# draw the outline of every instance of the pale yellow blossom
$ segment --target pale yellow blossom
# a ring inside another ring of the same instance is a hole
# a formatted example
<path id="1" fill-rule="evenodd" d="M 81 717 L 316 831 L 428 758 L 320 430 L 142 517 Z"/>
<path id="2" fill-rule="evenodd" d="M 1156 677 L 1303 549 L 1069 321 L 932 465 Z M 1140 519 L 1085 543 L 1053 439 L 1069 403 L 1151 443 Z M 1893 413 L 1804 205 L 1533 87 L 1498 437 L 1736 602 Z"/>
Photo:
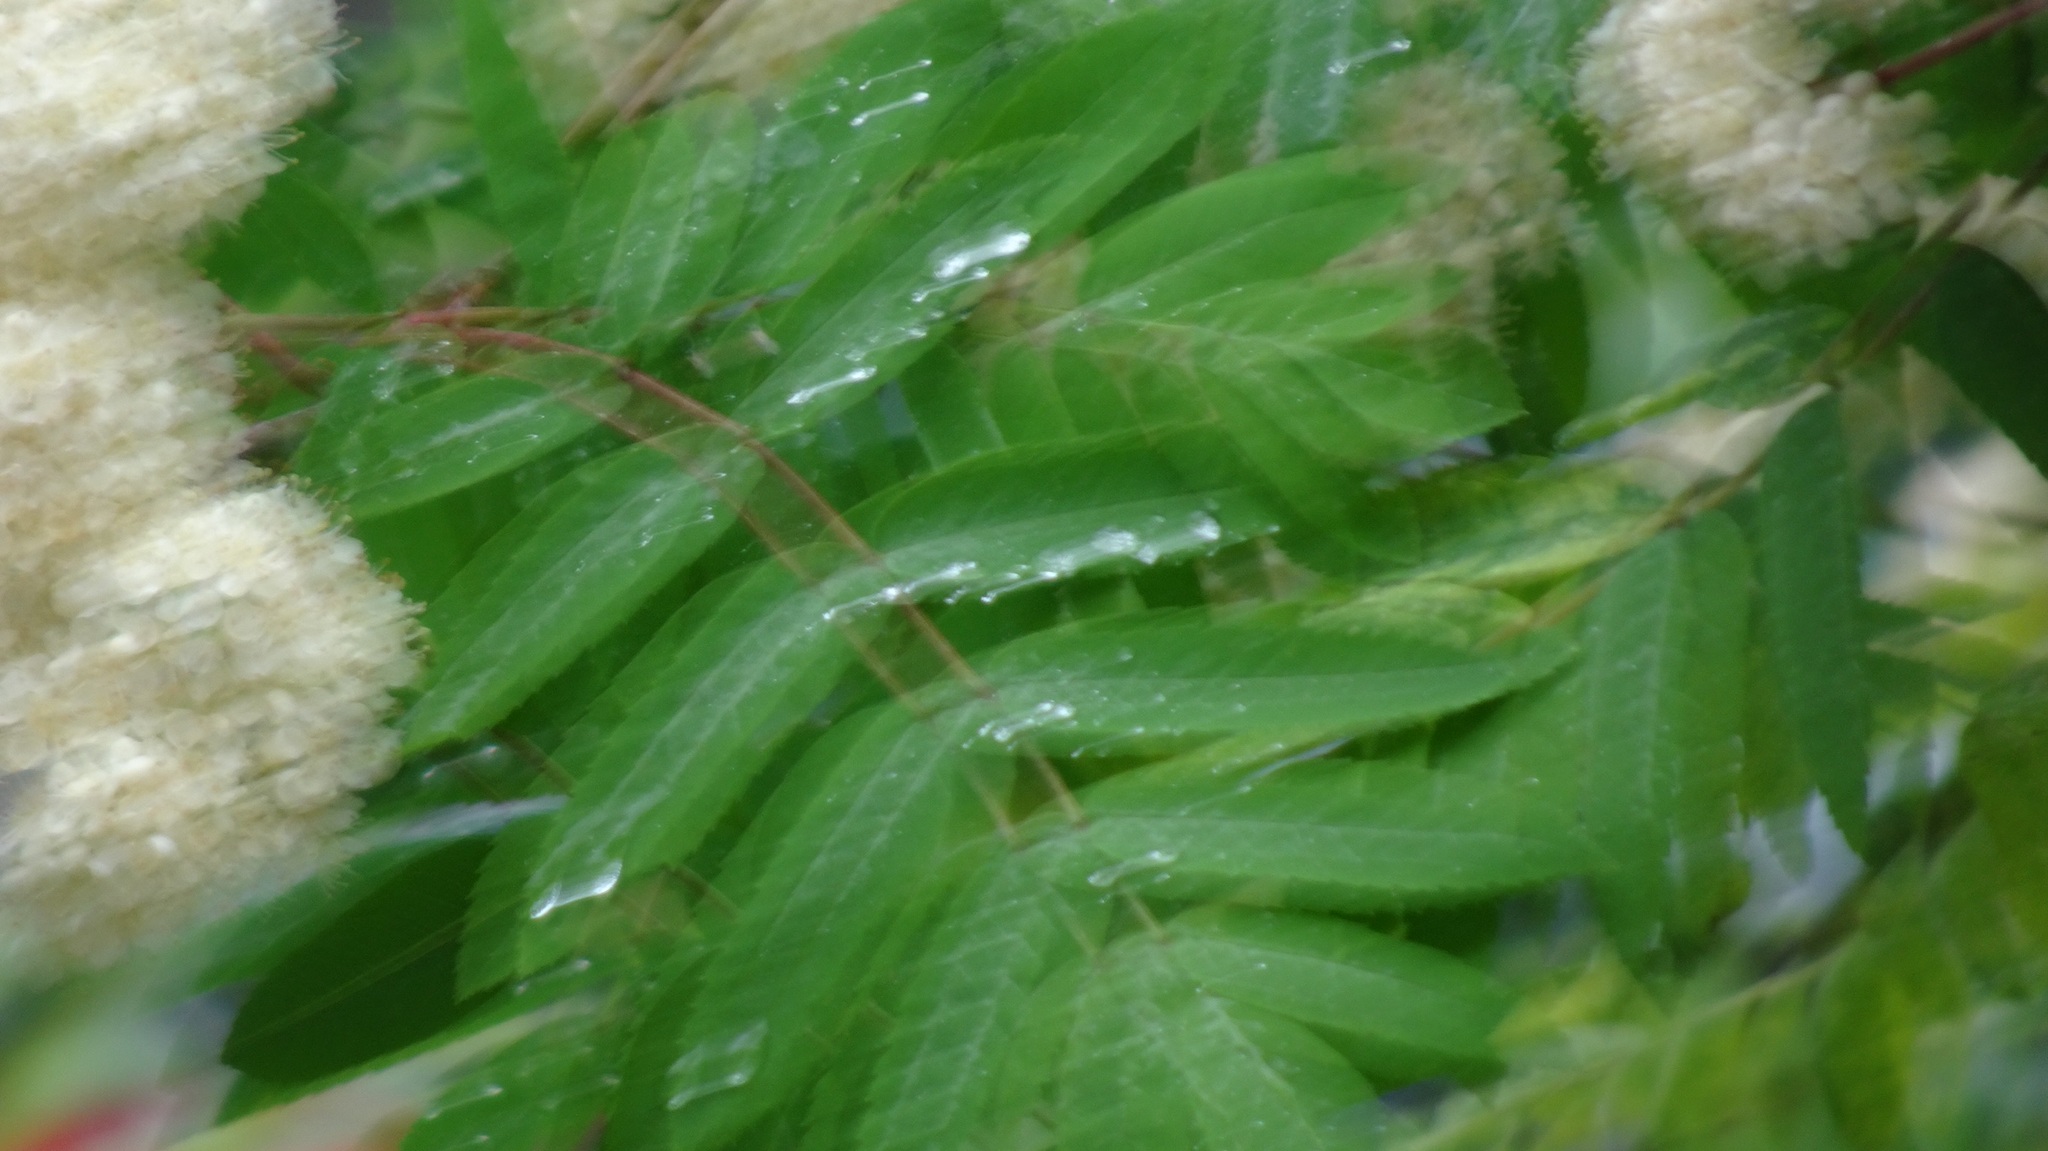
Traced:
<path id="1" fill-rule="evenodd" d="M 1363 130 L 1380 146 L 1422 157 L 1445 174 L 1446 187 L 1426 182 L 1417 195 L 1417 213 L 1409 223 L 1368 243 L 1348 259 L 1366 262 L 1423 262 L 1451 267 L 1467 275 L 1465 299 L 1480 320 L 1491 312 L 1497 272 L 1539 273 L 1551 269 L 1571 227 L 1568 184 L 1559 167 L 1566 155 L 1511 86 L 1484 78 L 1469 62 L 1454 58 L 1407 67 L 1389 76 L 1367 94 L 1360 109 Z"/>
<path id="2" fill-rule="evenodd" d="M 275 166 L 277 132 L 331 84 L 325 53 L 335 25 L 331 0 L 0 0 L 0 753 L 0 954 L 12 963 L 102 962 L 310 865 L 354 815 L 353 793 L 385 776 L 396 761 L 396 737 L 383 723 L 393 691 L 416 672 L 411 609 L 310 496 L 262 478 L 238 460 L 233 380 L 216 294 L 170 254 L 203 217 L 233 213 Z"/>
<path id="3" fill-rule="evenodd" d="M 1880 92 L 1867 72 L 1818 85 L 1831 51 L 1804 31 L 1794 7 L 1777 0 L 1623 0 L 1587 38 L 1578 84 L 1579 105 L 1599 128 L 1607 161 L 1670 203 L 1683 222 L 1770 281 L 1809 261 L 1839 265 L 1852 247 L 1883 225 L 1911 218 L 1928 167 L 1942 155 L 1941 141 L 1925 130 L 1933 108 L 1924 93 L 1897 99 Z"/>
<path id="4" fill-rule="evenodd" d="M 325 50 L 335 36 L 333 3 L 302 0 L 0 0 L 0 286 L 85 271 L 140 249 L 170 247 L 206 217 L 234 215 L 278 163 L 272 147 L 280 129 L 332 88 Z"/>

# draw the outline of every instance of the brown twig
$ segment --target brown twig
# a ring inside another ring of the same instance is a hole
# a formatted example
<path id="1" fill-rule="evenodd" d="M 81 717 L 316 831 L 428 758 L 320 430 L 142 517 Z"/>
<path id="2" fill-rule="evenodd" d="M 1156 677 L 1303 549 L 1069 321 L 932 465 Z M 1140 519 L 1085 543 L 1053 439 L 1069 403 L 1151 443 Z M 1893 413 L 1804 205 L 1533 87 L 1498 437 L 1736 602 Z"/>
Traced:
<path id="1" fill-rule="evenodd" d="M 619 106 L 616 118 L 629 123 L 638 118 L 661 98 L 682 71 L 710 42 L 751 13 L 761 0 L 722 0 L 647 77 L 633 94 Z"/>
<path id="2" fill-rule="evenodd" d="M 267 331 L 249 333 L 248 340 L 251 349 L 264 359 L 288 384 L 305 394 L 317 398 L 322 394 L 329 374 L 295 355 L 283 342 Z M 236 317 L 231 315 L 227 318 L 231 321 Z"/>
<path id="3" fill-rule="evenodd" d="M 1902 59 L 1880 66 L 1872 71 L 1878 87 L 1887 89 L 1917 74 L 1965 52 L 1983 42 L 2048 10 L 2048 0 L 2023 0 L 1983 18 L 1950 35 Z"/>
<path id="4" fill-rule="evenodd" d="M 652 77 L 678 57 L 694 54 L 692 39 L 727 4 L 729 0 L 707 0 L 713 7 L 705 13 L 706 0 L 688 0 L 657 28 L 647 42 L 614 77 L 609 78 L 597 99 L 580 114 L 563 136 L 564 147 L 574 147 L 595 137 L 617 118 L 630 119 L 638 115 L 638 108 L 630 114 L 623 110 L 635 102 Z"/>
<path id="5" fill-rule="evenodd" d="M 467 344 L 493 345 L 535 353 L 571 356 L 604 363 L 616 377 L 636 391 L 667 406 L 694 422 L 725 432 L 752 454 L 816 515 L 829 535 L 863 561 L 886 570 L 883 558 L 806 479 L 743 424 L 638 369 L 622 359 L 576 345 L 524 332 L 454 326 L 443 326 L 450 335 Z M 897 608 L 923 640 L 944 660 L 951 672 L 979 696 L 987 699 L 993 692 L 914 602 L 899 602 Z"/>
<path id="6" fill-rule="evenodd" d="M 740 521 L 801 584 L 815 589 L 824 580 L 801 563 L 797 549 L 743 499 L 728 491 L 715 477 L 699 470 L 697 459 L 662 441 L 659 435 L 608 409 L 576 395 L 557 389 L 555 397 L 635 442 L 666 455 L 716 493 L 731 507 Z M 830 620 L 885 689 L 922 717 L 907 684 L 855 628 L 852 621 L 835 614 Z M 549 381 L 509 373 L 497 368 L 479 369 L 549 387 Z"/>

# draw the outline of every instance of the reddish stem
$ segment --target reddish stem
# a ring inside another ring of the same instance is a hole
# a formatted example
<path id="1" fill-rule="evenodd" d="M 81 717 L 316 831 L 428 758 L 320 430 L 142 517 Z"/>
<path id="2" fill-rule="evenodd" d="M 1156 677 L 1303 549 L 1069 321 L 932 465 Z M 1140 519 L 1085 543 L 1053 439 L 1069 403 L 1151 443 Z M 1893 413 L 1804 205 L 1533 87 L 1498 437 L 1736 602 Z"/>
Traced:
<path id="1" fill-rule="evenodd" d="M 2010 28 L 2048 10 L 2048 0 L 2021 0 L 2021 2 L 1983 18 L 1955 33 L 1903 59 L 1879 67 L 1872 72 L 1876 82 L 1881 88 L 1889 88 L 1910 77 L 1960 54 Z"/>
<path id="2" fill-rule="evenodd" d="M 576 356 L 604 363 L 616 376 L 635 390 L 670 407 L 691 420 L 723 431 L 756 457 L 818 516 L 829 534 L 864 562 L 884 568 L 883 558 L 844 519 L 834 507 L 792 467 L 764 443 L 747 426 L 613 356 L 557 340 L 520 331 L 448 326 L 445 330 L 465 343 L 498 346 L 537 353 Z M 978 675 L 915 603 L 900 603 L 898 609 L 926 643 L 944 660 L 951 672 L 979 696 L 989 698 L 993 693 L 987 682 Z"/>
<path id="3" fill-rule="evenodd" d="M 293 354 L 281 340 L 267 332 L 258 332 L 249 334 L 249 346 L 266 360 L 279 375 L 294 388 L 317 399 L 327 379 L 327 374 Z"/>

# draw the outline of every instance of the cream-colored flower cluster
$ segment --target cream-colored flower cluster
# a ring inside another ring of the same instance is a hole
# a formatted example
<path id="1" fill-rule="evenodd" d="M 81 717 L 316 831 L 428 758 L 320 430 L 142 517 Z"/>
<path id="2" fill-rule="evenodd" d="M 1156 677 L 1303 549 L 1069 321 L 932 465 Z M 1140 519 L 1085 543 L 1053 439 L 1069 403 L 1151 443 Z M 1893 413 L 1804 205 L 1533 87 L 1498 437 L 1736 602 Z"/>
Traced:
<path id="1" fill-rule="evenodd" d="M 1943 154 L 1941 140 L 1925 130 L 1933 108 L 1923 93 L 1897 99 L 1883 94 L 1867 72 L 1817 85 L 1831 52 L 1822 42 L 1805 34 L 1796 6 L 1783 0 L 1623 0 L 1588 37 L 1578 80 L 1579 105 L 1599 127 L 1608 162 L 1672 204 L 1689 225 L 1770 280 L 1809 260 L 1835 265 L 1881 225 L 1911 219 L 1927 168 Z"/>
<path id="2" fill-rule="evenodd" d="M 0 177 L 5 179 L 4 228 L 0 228 L 0 280 L 31 281 L 98 265 L 143 245 L 171 245 L 209 215 L 233 215 L 254 192 L 259 178 L 277 168 L 270 137 L 332 86 L 323 48 L 336 37 L 332 4 L 293 0 L 0 0 Z"/>
<path id="3" fill-rule="evenodd" d="M 237 460 L 232 376 L 214 292 L 174 260 L 174 246 L 201 219 L 233 214 L 276 163 L 271 137 L 331 83 L 323 52 L 334 35 L 332 0 L 0 0 L 0 951 L 44 961 L 103 960 L 312 862 L 325 838 L 353 817 L 351 793 L 389 772 L 396 740 L 382 722 L 391 690 L 414 675 L 411 611 L 308 495 L 262 478 Z"/>
<path id="4" fill-rule="evenodd" d="M 1449 188 L 1425 183 L 1417 193 L 1417 213 L 1406 226 L 1373 240 L 1348 259 L 1370 262 L 1428 262 L 1453 268 L 1467 275 L 1464 301 L 1481 321 L 1492 312 L 1496 272 L 1546 272 L 1562 249 L 1572 222 L 1568 183 L 1559 167 L 1566 155 L 1512 87 L 1483 77 L 1469 61 L 1452 58 L 1412 66 L 1393 73 L 1365 95 L 1360 109 L 1362 128 L 1374 141 L 1396 151 L 1427 157 L 1449 176 Z"/>

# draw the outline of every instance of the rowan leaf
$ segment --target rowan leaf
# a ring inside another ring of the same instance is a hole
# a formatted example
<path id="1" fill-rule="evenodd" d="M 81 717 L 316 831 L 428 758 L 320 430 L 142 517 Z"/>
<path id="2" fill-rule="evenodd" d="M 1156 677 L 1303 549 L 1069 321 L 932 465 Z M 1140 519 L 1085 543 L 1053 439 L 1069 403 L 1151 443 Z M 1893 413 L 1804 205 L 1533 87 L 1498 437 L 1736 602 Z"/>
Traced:
<path id="1" fill-rule="evenodd" d="M 1479 970 L 1432 949 L 1385 936 L 1335 918 L 1271 912 L 1210 909 L 1182 915 L 1169 926 L 1175 962 L 1209 993 L 1283 1015 L 1322 1030 L 1340 1031 L 1369 1041 L 1382 1069 L 1395 1073 L 1433 1065 L 1486 1066 L 1494 1057 L 1489 1038 L 1513 1001 L 1509 990 Z"/>
<path id="2" fill-rule="evenodd" d="M 704 970 L 702 989 L 673 1048 L 677 1053 L 664 1078 L 671 1135 L 676 1147 L 715 1147 L 762 1118 L 796 1092 L 825 1055 L 833 1018 L 846 1012 L 864 969 L 846 958 L 867 955 L 880 944 L 920 881 L 935 864 L 953 805 L 967 800 L 974 759 L 947 725 L 927 726 L 900 708 L 886 707 L 856 722 L 858 735 L 823 748 L 839 755 L 828 777 L 771 854 L 741 913 Z"/>
<path id="3" fill-rule="evenodd" d="M 724 532 L 758 475 L 758 461 L 718 436 L 686 433 L 604 455 L 557 482 L 492 538 L 431 605 L 421 620 L 434 640 L 435 659 L 405 720 L 407 747 L 416 749 L 476 734 L 498 720 L 634 610 Z"/>
<path id="4" fill-rule="evenodd" d="M 1382 730 L 1427 719 L 1494 698 L 1554 671 L 1570 654 L 1570 644 L 1555 634 L 1538 633 L 1487 651 L 1475 651 L 1370 629 L 1288 627 L 1283 619 L 1212 625 L 1199 613 L 1170 611 L 1080 625 L 1023 638 L 985 657 L 979 664 L 1000 698 L 976 706 L 981 738 L 1001 747 L 1027 736 L 1044 746 L 1087 750 L 1093 754 L 1183 746 L 1222 736 L 1303 729 Z"/>
<path id="5" fill-rule="evenodd" d="M 587 379 L 541 382 L 521 376 L 480 375 L 462 378 L 387 408 L 362 425 L 336 494 L 353 514 L 364 519 L 390 514 L 480 482 L 537 459 L 596 427 L 599 419 L 585 408 L 614 408 L 624 399 L 622 388 L 591 385 Z"/>
<path id="6" fill-rule="evenodd" d="M 1862 667 L 1860 551 L 1848 451 L 1841 428 L 1839 404 L 1829 397 L 1813 402 L 1792 417 L 1766 455 L 1757 507 L 1757 571 L 1764 614 L 1764 633 L 1786 719 L 1802 761 L 1828 803 L 1836 824 L 1853 846 L 1863 843 L 1872 706 Z"/>
<path id="7" fill-rule="evenodd" d="M 912 971 L 896 1012 L 899 1019 L 877 1066 L 856 1145 L 869 1151 L 932 1151 L 969 1146 L 981 1128 L 996 1092 L 1004 1055 L 1021 1027 L 1032 990 L 1089 935 L 1086 910 L 1074 908 L 1029 867 L 1007 854 L 990 863 L 978 880 L 965 888 Z"/>
<path id="8" fill-rule="evenodd" d="M 1364 910 L 1439 904 L 1520 889 L 1600 868 L 1603 861 L 1577 836 L 1568 813 L 1509 786 L 1439 775 L 1403 766 L 1335 762 L 1302 764 L 1242 779 L 1125 776 L 1091 788 L 1081 796 L 1088 826 L 1052 837 L 1037 850 L 1050 874 L 1081 890 L 1125 887 L 1152 896 L 1332 910 Z"/>
<path id="9" fill-rule="evenodd" d="M 1749 561 L 1738 531 L 1727 518 L 1716 513 L 1654 540 L 1620 562 L 1587 612 L 1584 637 L 1585 768 L 1580 776 L 1579 811 L 1588 837 L 1615 860 L 1616 868 L 1595 884 L 1610 931 L 1625 951 L 1639 951 L 1697 933 L 1726 905 L 1732 880 L 1725 839 L 1735 817 L 1734 792 L 1740 758 L 1743 645 L 1747 630 Z"/>
<path id="10" fill-rule="evenodd" d="M 543 115 L 520 62 L 507 43 L 489 0 L 463 0 L 461 7 L 463 77 L 470 118 L 485 159 L 485 176 L 501 226 L 528 274 L 541 275 L 564 230 L 574 192 L 574 182 L 568 159 Z"/>
<path id="11" fill-rule="evenodd" d="M 600 313 L 590 337 L 598 346 L 618 348 L 676 331 L 709 296 L 730 255 L 738 234 L 755 146 L 755 128 L 746 105 L 734 97 L 708 96 L 695 99 L 665 114 L 653 129 L 636 188 L 619 223 L 608 260 L 595 278 L 594 302 Z"/>

